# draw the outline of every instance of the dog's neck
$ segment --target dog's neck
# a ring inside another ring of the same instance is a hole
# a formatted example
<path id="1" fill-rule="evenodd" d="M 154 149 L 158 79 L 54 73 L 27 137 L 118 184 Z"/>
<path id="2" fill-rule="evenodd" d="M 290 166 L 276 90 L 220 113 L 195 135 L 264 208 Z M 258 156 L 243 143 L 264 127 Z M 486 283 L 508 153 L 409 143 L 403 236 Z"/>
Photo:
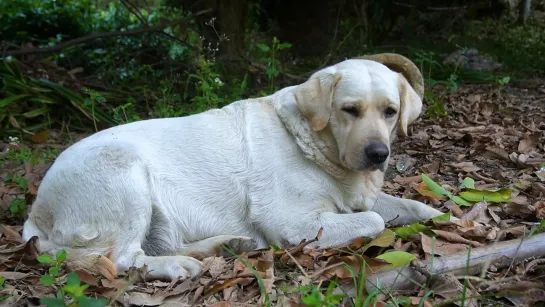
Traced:
<path id="1" fill-rule="evenodd" d="M 295 104 L 295 95 L 292 101 L 280 100 L 273 96 L 273 103 L 276 111 L 288 131 L 292 134 L 295 139 L 297 144 L 307 158 L 314 161 L 328 172 L 332 176 L 339 179 L 345 179 L 349 178 L 353 171 L 347 169 L 341 165 L 339 160 L 335 142 L 333 138 L 325 137 L 324 132 L 320 133 L 313 131 L 308 122 L 299 111 Z M 285 99 L 286 96 L 280 96 Z"/>

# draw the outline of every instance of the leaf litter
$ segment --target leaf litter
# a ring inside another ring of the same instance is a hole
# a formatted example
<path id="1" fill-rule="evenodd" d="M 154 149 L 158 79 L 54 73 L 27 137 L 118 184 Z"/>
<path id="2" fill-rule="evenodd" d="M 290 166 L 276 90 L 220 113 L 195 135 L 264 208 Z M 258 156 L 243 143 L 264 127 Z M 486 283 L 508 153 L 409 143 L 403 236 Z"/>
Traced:
<path id="1" fill-rule="evenodd" d="M 451 221 L 448 214 L 433 220 L 387 229 L 377 239 L 359 238 L 344 248 L 321 250 L 309 247 L 310 242 L 318 241 L 324 228 L 315 237 L 282 250 L 276 247 L 227 257 L 210 257 L 203 260 L 203 275 L 196 281 L 143 281 L 147 268 L 133 268 L 116 278 L 95 275 L 83 270 L 74 271 L 86 286 L 85 295 L 91 298 L 103 298 L 113 306 L 259 306 L 265 304 L 284 306 L 303 306 L 313 298 L 313 289 L 332 289 L 328 296 L 337 295 L 339 305 L 347 306 L 366 299 L 378 307 L 405 298 L 408 305 L 430 306 L 451 301 L 460 306 L 497 305 L 530 306 L 538 302 L 545 302 L 545 258 L 541 255 L 505 266 L 498 266 L 493 262 L 477 276 L 460 276 L 450 273 L 436 274 L 421 261 L 446 258 L 457 253 L 467 253 L 476 248 L 485 248 L 501 241 L 525 238 L 545 229 L 545 223 L 539 223 L 545 216 L 545 154 L 544 149 L 545 105 L 532 102 L 543 99 L 545 88 L 506 87 L 500 90 L 484 85 L 468 85 L 447 96 L 448 115 L 444 118 L 423 117 L 412 127 L 413 135 L 399 139 L 393 146 L 393 153 L 383 190 L 393 195 L 420 200 L 445 211 L 449 209 L 459 220 Z M 23 218 L 7 213 L 0 221 L 0 306 L 38 306 L 40 298 L 56 296 L 57 286 L 43 286 L 39 280 L 50 268 L 37 260 L 40 253 L 38 240 L 34 238 L 25 243 L 21 237 Z M 23 199 L 29 207 L 43 177 L 51 162 L 10 161 L 4 150 L 0 155 L 5 160 L 0 175 L 0 211 L 9 212 L 14 199 Z M 360 274 L 370 275 L 408 266 L 426 276 L 426 283 L 412 291 L 371 293 L 362 288 Z M 34 143 L 0 147 L 18 151 L 27 148 L 65 148 L 52 132 L 43 131 L 33 137 Z M 56 280 L 62 284 L 71 270 L 62 265 Z M 6 178 L 25 178 L 25 185 Z"/>

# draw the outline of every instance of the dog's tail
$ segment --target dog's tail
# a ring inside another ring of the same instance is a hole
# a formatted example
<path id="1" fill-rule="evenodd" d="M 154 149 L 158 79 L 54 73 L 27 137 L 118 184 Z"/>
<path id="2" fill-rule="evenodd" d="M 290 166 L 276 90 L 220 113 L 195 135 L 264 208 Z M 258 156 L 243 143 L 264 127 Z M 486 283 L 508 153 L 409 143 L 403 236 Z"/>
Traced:
<path id="1" fill-rule="evenodd" d="M 115 264 L 108 257 L 110 253 L 107 249 L 99 250 L 84 248 L 76 248 L 60 246 L 49 240 L 44 239 L 47 237 L 42 232 L 30 218 L 25 223 L 23 229 L 23 239 L 27 241 L 34 237 L 39 237 L 38 251 L 49 254 L 53 256 L 60 250 L 66 250 L 67 256 L 65 263 L 71 271 L 82 269 L 87 270 L 94 274 L 101 275 L 110 280 L 116 279 L 117 273 L 117 269 Z"/>

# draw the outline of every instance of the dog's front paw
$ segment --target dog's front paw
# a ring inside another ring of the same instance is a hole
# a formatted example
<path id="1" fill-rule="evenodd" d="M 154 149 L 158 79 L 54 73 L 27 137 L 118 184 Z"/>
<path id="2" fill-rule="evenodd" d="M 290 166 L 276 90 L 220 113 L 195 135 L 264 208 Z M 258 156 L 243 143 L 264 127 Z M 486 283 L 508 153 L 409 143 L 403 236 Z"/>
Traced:
<path id="1" fill-rule="evenodd" d="M 169 260 L 165 265 L 166 269 L 166 277 L 171 280 L 178 278 L 183 281 L 189 279 L 195 280 L 201 276 L 202 270 L 202 262 L 196 259 L 191 257 L 181 256 L 173 256 L 169 257 L 161 257 L 161 260 Z"/>

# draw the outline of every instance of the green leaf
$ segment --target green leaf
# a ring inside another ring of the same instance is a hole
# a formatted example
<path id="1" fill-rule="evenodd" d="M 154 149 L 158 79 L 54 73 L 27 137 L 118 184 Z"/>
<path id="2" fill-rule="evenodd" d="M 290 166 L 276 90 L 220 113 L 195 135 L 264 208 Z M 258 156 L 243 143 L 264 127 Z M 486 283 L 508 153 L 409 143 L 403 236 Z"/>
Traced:
<path id="1" fill-rule="evenodd" d="M 457 204 L 461 206 L 472 206 L 473 204 L 462 198 L 458 196 L 452 196 L 449 198 Z"/>
<path id="2" fill-rule="evenodd" d="M 37 257 L 38 262 L 43 263 L 49 264 L 54 262 L 50 255 L 47 254 L 43 254 Z"/>
<path id="3" fill-rule="evenodd" d="M 64 307 L 66 306 L 64 300 L 57 298 L 41 298 L 40 300 L 40 304 L 44 305 L 47 307 Z"/>
<path id="4" fill-rule="evenodd" d="M 469 177 L 465 177 L 463 181 L 460 186 L 460 189 L 475 189 L 475 183 L 473 179 Z"/>
<path id="5" fill-rule="evenodd" d="M 395 234 L 404 239 L 407 239 L 409 235 L 416 234 L 423 231 L 430 229 L 430 227 L 425 226 L 420 223 L 415 223 L 395 229 Z"/>
<path id="6" fill-rule="evenodd" d="M 451 216 L 451 212 L 450 211 L 448 212 L 433 218 L 431 220 L 435 222 L 448 221 L 450 221 Z"/>
<path id="7" fill-rule="evenodd" d="M 59 272 L 60 268 L 61 267 L 53 266 L 49 268 L 48 271 L 51 276 L 57 276 Z"/>
<path id="8" fill-rule="evenodd" d="M 461 206 L 472 206 L 472 204 L 466 200 L 458 196 L 453 195 L 453 194 L 442 187 L 438 184 L 434 182 L 431 178 L 422 173 L 421 175 L 423 183 L 427 186 L 431 193 L 435 194 L 439 196 L 446 196 L 456 203 L 457 204 Z"/>
<path id="9" fill-rule="evenodd" d="M 5 278 L 2 276 L 0 276 L 0 289 L 1 291 L 4 287 L 5 283 Z"/>
<path id="10" fill-rule="evenodd" d="M 290 48 L 293 46 L 289 43 L 280 43 L 282 44 L 278 44 L 277 49 L 280 50 Z"/>
<path id="11" fill-rule="evenodd" d="M 421 175 L 423 183 L 427 186 L 430 191 L 435 194 L 441 196 L 450 196 L 453 194 L 448 191 L 435 182 L 430 178 L 423 173 Z"/>
<path id="12" fill-rule="evenodd" d="M 78 302 L 80 307 L 104 307 L 108 305 L 108 301 L 107 301 L 103 299 L 90 298 L 86 297 L 82 296 L 84 297 L 78 297 L 77 300 Z"/>
<path id="13" fill-rule="evenodd" d="M 258 44 L 257 47 L 264 52 L 268 52 L 270 51 L 270 47 L 268 45 L 264 44 Z"/>
<path id="14" fill-rule="evenodd" d="M 74 272 L 70 272 L 67 276 L 66 284 L 69 286 L 80 286 L 80 279 L 76 273 Z"/>
<path id="15" fill-rule="evenodd" d="M 56 260 L 57 264 L 61 264 L 62 263 L 66 260 L 67 256 L 67 252 L 65 250 L 61 249 L 62 250 L 57 251 L 56 256 Z"/>
<path id="16" fill-rule="evenodd" d="M 54 277 L 50 275 L 42 275 L 40 279 L 40 283 L 45 286 L 49 286 L 54 284 L 56 281 Z"/>
<path id="17" fill-rule="evenodd" d="M 391 252 L 387 252 L 383 254 L 376 257 L 378 259 L 384 260 L 392 264 L 391 268 L 400 267 L 407 265 L 414 259 L 416 259 L 415 255 L 407 252 L 401 251 L 393 251 Z"/>
<path id="18" fill-rule="evenodd" d="M 0 108 L 6 107 L 7 106 L 13 103 L 26 98 L 30 97 L 30 95 L 26 94 L 21 94 L 17 95 L 11 96 L 10 97 L 0 100 Z"/>
<path id="19" fill-rule="evenodd" d="M 375 246 L 380 247 L 387 247 L 392 245 L 393 244 L 395 240 L 395 236 L 393 231 L 389 229 L 385 229 L 382 234 L 368 243 L 368 244 L 364 245 L 360 251 L 361 253 L 365 252 L 368 248 Z"/>
<path id="20" fill-rule="evenodd" d="M 42 115 L 46 114 L 51 110 L 47 107 L 41 107 L 43 108 L 38 108 L 28 112 L 23 113 L 22 115 L 27 118 L 33 118 Z"/>
<path id="21" fill-rule="evenodd" d="M 461 197 L 467 200 L 475 202 L 480 202 L 482 201 L 499 203 L 508 202 L 511 200 L 511 189 L 501 189 L 496 191 L 492 191 L 469 189 L 467 189 L 459 193 Z"/>

